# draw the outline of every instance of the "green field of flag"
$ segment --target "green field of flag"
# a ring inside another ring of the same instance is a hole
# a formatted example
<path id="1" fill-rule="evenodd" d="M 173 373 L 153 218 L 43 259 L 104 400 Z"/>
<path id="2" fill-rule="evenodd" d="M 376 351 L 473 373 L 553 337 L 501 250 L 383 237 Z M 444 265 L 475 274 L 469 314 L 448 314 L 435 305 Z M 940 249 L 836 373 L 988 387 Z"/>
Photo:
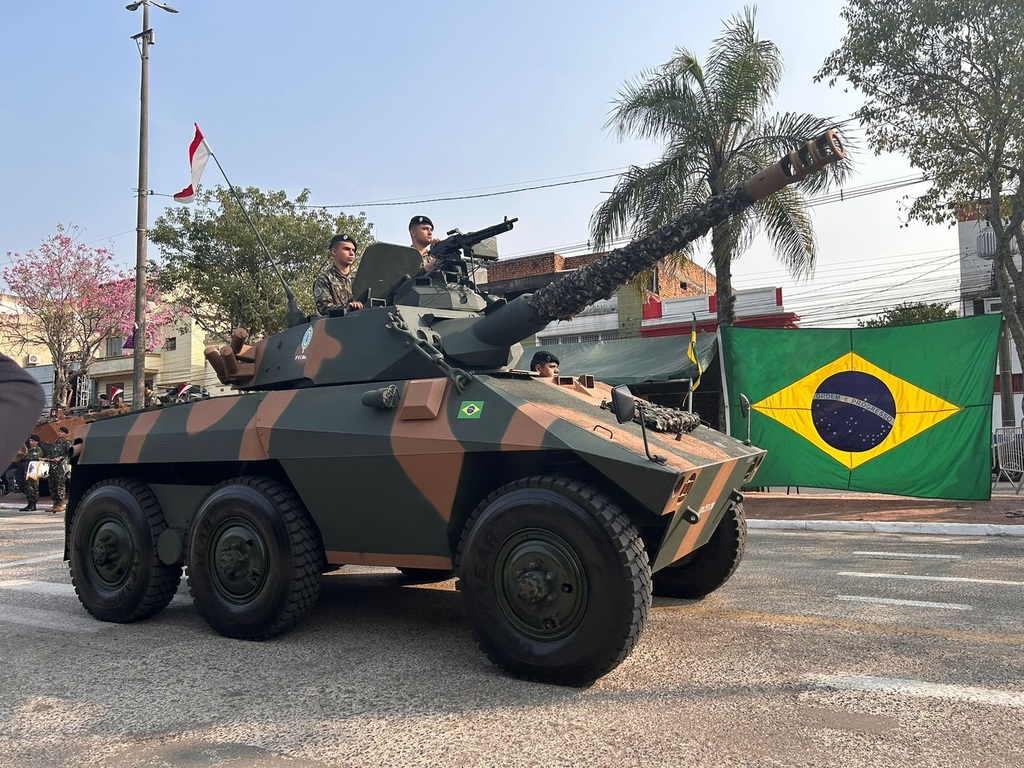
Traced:
<path id="1" fill-rule="evenodd" d="M 750 441 L 769 452 L 754 480 L 758 486 L 800 486 L 876 492 L 931 498 L 978 500 L 990 498 L 992 406 L 995 363 L 1001 320 L 1000 315 L 984 315 L 919 325 L 879 328 L 771 330 L 724 327 L 720 330 L 731 434 L 745 438 L 747 426 L 739 408 L 739 394 L 744 393 L 751 402 Z"/>

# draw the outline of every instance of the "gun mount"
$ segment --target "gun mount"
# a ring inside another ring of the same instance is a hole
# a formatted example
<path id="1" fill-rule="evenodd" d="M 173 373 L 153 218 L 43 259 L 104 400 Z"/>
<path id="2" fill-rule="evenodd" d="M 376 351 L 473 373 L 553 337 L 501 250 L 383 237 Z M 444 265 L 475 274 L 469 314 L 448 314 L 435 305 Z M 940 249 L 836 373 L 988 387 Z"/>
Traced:
<path id="1" fill-rule="evenodd" d="M 746 531 L 741 489 L 753 479 L 765 451 L 677 415 L 643 407 L 637 433 L 635 403 L 628 391 L 591 381 L 553 384 L 508 368 L 519 342 L 554 319 L 568 318 L 665 256 L 766 195 L 844 156 L 837 138 L 829 132 L 737 188 L 564 279 L 510 303 L 480 292 L 473 280 L 484 240 L 511 229 L 515 219 L 469 234 L 454 232 L 436 248 L 437 266 L 422 274 L 417 250 L 383 243 L 366 249 L 355 284 L 366 308 L 351 313 L 298 320 L 284 331 L 252 344 L 245 330 L 235 329 L 229 344 L 206 352 L 220 378 L 244 392 L 124 414 L 82 425 L 74 439 L 65 549 L 75 589 L 86 610 L 103 621 L 130 622 L 151 617 L 171 603 L 186 565 L 195 610 L 217 631 L 229 637 L 263 640 L 291 629 L 315 603 L 325 570 L 348 564 L 396 567 L 410 580 L 439 581 L 457 575 L 468 615 L 489 658 L 513 674 L 545 682 L 586 686 L 619 664 L 637 644 L 655 594 L 695 600 L 723 586 L 742 559 Z"/>

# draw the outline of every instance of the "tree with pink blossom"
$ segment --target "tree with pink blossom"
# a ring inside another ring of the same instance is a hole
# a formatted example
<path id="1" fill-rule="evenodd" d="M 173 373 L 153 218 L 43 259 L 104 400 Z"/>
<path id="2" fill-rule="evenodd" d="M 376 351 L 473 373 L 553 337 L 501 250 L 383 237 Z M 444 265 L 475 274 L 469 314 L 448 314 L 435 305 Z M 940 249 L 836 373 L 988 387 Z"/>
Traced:
<path id="1" fill-rule="evenodd" d="M 113 253 L 108 249 L 90 247 L 78 241 L 78 227 L 58 225 L 56 233 L 45 240 L 38 249 L 24 254 L 8 252 L 11 264 L 0 273 L 20 311 L 0 312 L 0 333 L 19 347 L 45 347 L 50 353 L 54 366 L 53 407 L 60 407 L 67 402 L 73 365 L 80 376 L 86 376 L 100 346 L 107 338 L 133 336 L 135 308 L 135 282 L 132 276 L 115 267 Z M 155 289 L 147 285 L 148 310 L 145 343 L 148 352 L 163 343 L 163 327 L 172 322 L 176 311 L 171 304 L 159 300 Z"/>

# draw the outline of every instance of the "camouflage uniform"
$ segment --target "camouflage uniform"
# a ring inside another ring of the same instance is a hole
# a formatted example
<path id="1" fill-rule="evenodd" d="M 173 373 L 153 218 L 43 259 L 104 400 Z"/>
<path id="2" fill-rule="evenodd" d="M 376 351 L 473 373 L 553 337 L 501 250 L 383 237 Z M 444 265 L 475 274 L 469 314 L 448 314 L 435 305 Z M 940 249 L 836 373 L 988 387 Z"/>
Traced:
<path id="1" fill-rule="evenodd" d="M 40 490 L 38 478 L 29 478 L 27 471 L 28 463 L 41 460 L 44 456 L 43 449 L 38 445 L 27 449 L 25 456 L 26 464 L 25 493 L 27 501 L 27 510 L 30 511 L 35 509 L 39 496 Z"/>
<path id="2" fill-rule="evenodd" d="M 66 500 L 66 485 L 69 466 L 68 454 L 71 444 L 67 437 L 60 437 L 54 441 L 51 450 L 51 466 L 48 479 L 51 497 L 53 501 L 53 511 L 59 511 L 64 508 Z"/>
<path id="3" fill-rule="evenodd" d="M 353 299 L 353 287 L 354 273 L 351 269 L 347 275 L 341 273 L 333 263 L 315 280 L 313 287 L 313 295 L 317 310 L 320 314 L 324 314 L 333 309 L 347 309 L 349 304 Z"/>

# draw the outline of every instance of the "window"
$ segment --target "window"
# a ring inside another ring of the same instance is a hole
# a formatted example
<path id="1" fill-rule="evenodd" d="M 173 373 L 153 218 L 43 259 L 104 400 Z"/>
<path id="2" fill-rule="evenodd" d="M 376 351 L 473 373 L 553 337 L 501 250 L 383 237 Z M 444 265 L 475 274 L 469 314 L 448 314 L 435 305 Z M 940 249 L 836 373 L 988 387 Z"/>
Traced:
<path id="1" fill-rule="evenodd" d="M 176 350 L 176 337 L 169 337 L 165 340 L 164 347 L 164 351 L 172 351 Z"/>
<path id="2" fill-rule="evenodd" d="M 111 337 L 106 340 L 106 357 L 116 357 L 123 354 L 124 339 L 121 337 Z"/>

